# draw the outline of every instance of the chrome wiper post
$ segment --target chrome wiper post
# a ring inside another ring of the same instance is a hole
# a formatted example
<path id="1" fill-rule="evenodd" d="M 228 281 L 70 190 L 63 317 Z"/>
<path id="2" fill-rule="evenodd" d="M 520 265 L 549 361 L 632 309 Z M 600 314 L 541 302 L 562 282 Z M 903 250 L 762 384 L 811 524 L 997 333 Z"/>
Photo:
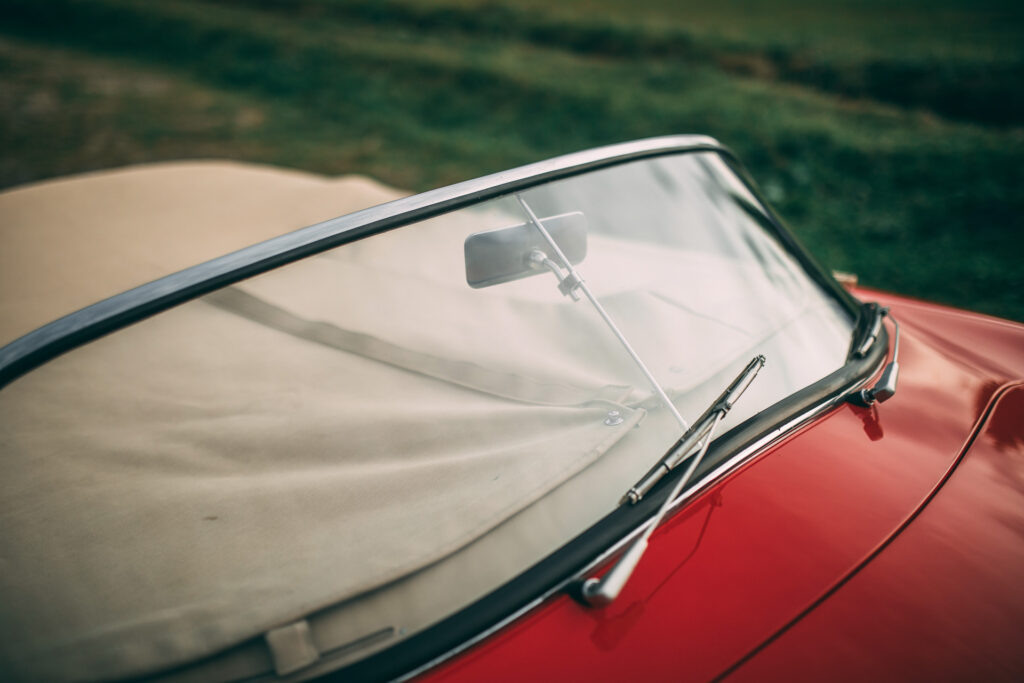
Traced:
<path id="1" fill-rule="evenodd" d="M 900 333 L 899 323 L 891 314 L 888 308 L 880 308 L 872 327 L 876 331 L 870 337 L 867 345 L 861 355 L 866 355 L 866 351 L 879 335 L 883 317 L 889 317 L 894 327 L 894 338 L 892 360 L 885 366 L 877 383 L 872 387 L 859 390 L 850 394 L 849 399 L 852 403 L 866 407 L 889 400 L 896 392 L 899 368 L 898 360 Z"/>
<path id="2" fill-rule="evenodd" d="M 870 319 L 866 325 L 862 326 L 858 323 L 859 333 L 854 341 L 854 345 L 850 355 L 855 358 L 863 358 L 877 339 L 882 329 L 882 320 L 888 310 L 873 302 L 861 305 L 861 315 L 871 315 Z"/>
<path id="3" fill-rule="evenodd" d="M 674 459 L 677 453 L 682 452 L 684 457 L 688 449 L 699 443 L 699 449 L 682 476 L 667 496 L 656 513 L 647 524 L 645 530 L 626 550 L 615 565 L 601 578 L 591 577 L 581 583 L 580 592 L 583 600 L 590 606 L 604 606 L 616 599 L 638 564 L 648 544 L 649 538 L 698 467 L 707 451 L 716 428 L 765 363 L 765 356 L 759 355 L 751 361 L 716 401 L 687 432 L 673 451 L 656 467 L 660 467 L 671 457 L 677 464 L 681 459 Z"/>

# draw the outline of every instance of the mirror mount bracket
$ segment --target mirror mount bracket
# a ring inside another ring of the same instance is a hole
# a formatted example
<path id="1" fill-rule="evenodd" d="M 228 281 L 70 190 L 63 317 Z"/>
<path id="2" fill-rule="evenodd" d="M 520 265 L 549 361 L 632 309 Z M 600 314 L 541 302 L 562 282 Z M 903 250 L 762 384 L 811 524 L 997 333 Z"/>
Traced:
<path id="1" fill-rule="evenodd" d="M 542 270 L 546 268 L 552 272 L 559 281 L 559 289 L 563 295 L 570 296 L 573 301 L 579 301 L 580 297 L 576 290 L 581 286 L 582 280 L 577 274 L 570 272 L 567 276 L 549 256 L 539 249 L 534 249 L 527 255 L 527 261 L 530 267 L 535 270 Z"/>

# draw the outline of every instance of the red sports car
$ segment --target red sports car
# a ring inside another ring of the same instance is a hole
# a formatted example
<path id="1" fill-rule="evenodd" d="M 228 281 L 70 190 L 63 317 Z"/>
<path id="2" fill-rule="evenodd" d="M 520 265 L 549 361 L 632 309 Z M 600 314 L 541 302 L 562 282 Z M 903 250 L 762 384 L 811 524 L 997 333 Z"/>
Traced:
<path id="1" fill-rule="evenodd" d="M 37 184 L 0 193 L 0 679 L 8 680 L 525 680 L 1024 679 L 1024 325 L 836 283 L 784 229 L 729 151 L 709 138 L 678 135 L 584 151 L 409 197 L 357 176 L 336 180 L 248 165 L 206 162 L 161 164 Z"/>

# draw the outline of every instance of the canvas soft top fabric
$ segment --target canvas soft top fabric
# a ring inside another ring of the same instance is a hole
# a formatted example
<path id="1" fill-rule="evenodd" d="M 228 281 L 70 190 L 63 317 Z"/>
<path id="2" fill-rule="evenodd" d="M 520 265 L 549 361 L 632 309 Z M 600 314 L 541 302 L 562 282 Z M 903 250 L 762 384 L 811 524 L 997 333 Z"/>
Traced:
<path id="1" fill-rule="evenodd" d="M 191 161 L 146 164 L 37 183 L 0 192 L 0 345 L 6 344 L 48 322 L 118 293 L 213 258 L 305 226 L 401 197 L 406 194 L 361 176 L 330 178 L 291 170 L 227 161 Z"/>
<path id="2" fill-rule="evenodd" d="M 356 249 L 322 257 L 192 302 L 76 349 L 15 381 L 0 394 L 0 449 L 3 453 L 0 589 L 5 607 L 0 618 L 0 668 L 19 677 L 58 680 L 115 678 L 153 672 L 209 655 L 324 607 L 376 588 L 444 557 L 500 523 L 597 458 L 644 416 L 643 408 L 621 406 L 625 420 L 611 429 L 602 420 L 630 388 L 539 381 L 471 357 L 475 340 L 464 337 L 464 348 L 432 348 L 413 312 L 432 285 L 384 278 L 372 266 L 372 256 Z M 6 261 L 21 271 L 4 295 L 4 332 L 8 339 L 86 303 L 200 260 L 287 228 L 399 195 L 361 178 L 336 181 L 231 164 L 179 164 L 92 175 L 0 194 Z M 416 251 L 390 249 L 388 259 L 413 261 Z M 37 256 L 46 267 L 34 271 L 23 264 Z M 52 225 L 61 216 L 69 238 Z"/>

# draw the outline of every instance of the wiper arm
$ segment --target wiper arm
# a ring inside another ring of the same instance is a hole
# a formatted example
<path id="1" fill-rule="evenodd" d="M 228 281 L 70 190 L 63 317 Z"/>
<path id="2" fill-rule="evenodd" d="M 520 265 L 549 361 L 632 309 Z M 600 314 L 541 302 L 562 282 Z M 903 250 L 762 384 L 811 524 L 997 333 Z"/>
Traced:
<path id="1" fill-rule="evenodd" d="M 691 449 L 699 443 L 699 448 L 683 475 L 670 492 L 640 537 L 636 539 L 609 571 L 601 578 L 592 577 L 585 580 L 580 588 L 583 599 L 592 606 L 605 606 L 617 597 L 633 572 L 647 547 L 649 538 L 662 519 L 673 502 L 690 479 L 704 457 L 717 426 L 764 365 L 766 357 L 759 355 L 752 360 L 723 393 L 685 434 L 670 451 L 630 492 L 645 484 L 654 472 L 660 472 L 647 486 L 644 492 L 673 467 L 681 462 Z M 644 494 L 638 493 L 637 501 Z"/>
<path id="2" fill-rule="evenodd" d="M 620 504 L 628 503 L 636 504 L 652 489 L 657 482 L 685 459 L 711 427 L 715 415 L 720 414 L 724 416 L 753 380 L 765 362 L 764 355 L 756 356 L 723 392 L 669 450 L 666 455 L 639 480 L 620 500 Z"/>

